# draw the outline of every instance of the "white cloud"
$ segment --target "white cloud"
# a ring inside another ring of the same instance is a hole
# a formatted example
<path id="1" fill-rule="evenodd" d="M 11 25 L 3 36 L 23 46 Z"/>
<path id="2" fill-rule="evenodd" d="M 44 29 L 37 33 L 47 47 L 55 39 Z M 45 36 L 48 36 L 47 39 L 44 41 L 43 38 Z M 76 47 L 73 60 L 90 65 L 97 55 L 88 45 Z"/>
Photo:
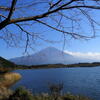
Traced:
<path id="1" fill-rule="evenodd" d="M 85 53 L 81 52 L 74 52 L 68 51 L 64 51 L 64 52 L 69 54 L 75 56 L 83 58 L 95 60 L 100 61 L 100 52 L 89 52 Z"/>

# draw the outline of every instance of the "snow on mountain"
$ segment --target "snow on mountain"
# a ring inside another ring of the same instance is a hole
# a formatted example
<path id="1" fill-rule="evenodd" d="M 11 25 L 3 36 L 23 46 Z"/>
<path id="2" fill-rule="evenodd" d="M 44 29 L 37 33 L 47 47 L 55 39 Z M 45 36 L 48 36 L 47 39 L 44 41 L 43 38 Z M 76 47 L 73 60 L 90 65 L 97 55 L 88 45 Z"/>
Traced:
<path id="1" fill-rule="evenodd" d="M 53 47 L 48 47 L 36 53 L 29 56 L 24 56 L 11 59 L 9 60 L 17 64 L 24 65 L 34 65 L 49 64 L 58 64 L 56 63 L 68 64 L 77 63 L 77 59 L 73 56 L 69 54 L 65 53 L 64 52 Z"/>

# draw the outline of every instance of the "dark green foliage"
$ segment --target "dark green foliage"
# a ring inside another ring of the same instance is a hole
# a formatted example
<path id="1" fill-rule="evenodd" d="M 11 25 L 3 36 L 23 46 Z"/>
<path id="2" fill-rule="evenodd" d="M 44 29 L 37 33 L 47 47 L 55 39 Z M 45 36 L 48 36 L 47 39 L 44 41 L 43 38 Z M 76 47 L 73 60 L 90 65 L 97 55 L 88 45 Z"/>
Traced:
<path id="1" fill-rule="evenodd" d="M 33 96 L 31 92 L 27 90 L 23 87 L 19 87 L 21 88 L 16 89 L 12 95 L 10 96 L 8 100 L 33 100 Z"/>
<path id="2" fill-rule="evenodd" d="M 69 67 L 93 67 L 100 66 L 100 62 L 95 62 L 91 63 L 83 63 L 71 64 L 65 66 Z"/>
<path id="3" fill-rule="evenodd" d="M 91 100 L 89 98 L 82 96 L 79 95 L 75 96 L 69 93 L 67 94 L 63 96 L 62 95 L 62 100 Z"/>

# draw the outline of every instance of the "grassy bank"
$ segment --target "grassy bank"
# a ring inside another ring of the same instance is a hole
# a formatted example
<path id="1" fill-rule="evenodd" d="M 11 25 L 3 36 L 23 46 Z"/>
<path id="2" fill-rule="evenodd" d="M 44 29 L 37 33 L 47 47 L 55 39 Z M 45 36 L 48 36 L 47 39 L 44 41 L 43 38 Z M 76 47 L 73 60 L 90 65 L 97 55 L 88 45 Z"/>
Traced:
<path id="1" fill-rule="evenodd" d="M 69 94 L 61 94 L 63 95 L 59 94 L 50 93 L 52 94 L 45 93 L 37 94 L 32 94 L 32 92 L 28 90 L 25 89 L 25 88 L 19 87 L 21 88 L 18 88 L 14 91 L 9 93 L 8 91 L 9 95 L 6 93 L 7 96 L 2 97 L 2 100 L 90 100 L 89 98 L 82 96 L 78 95 L 74 95 L 67 93 Z"/>
<path id="2" fill-rule="evenodd" d="M 0 86 L 7 87 L 9 87 L 15 83 L 20 79 L 21 79 L 21 75 L 17 73 L 11 72 L 7 72 L 9 73 L 4 73 L 0 75 Z"/>

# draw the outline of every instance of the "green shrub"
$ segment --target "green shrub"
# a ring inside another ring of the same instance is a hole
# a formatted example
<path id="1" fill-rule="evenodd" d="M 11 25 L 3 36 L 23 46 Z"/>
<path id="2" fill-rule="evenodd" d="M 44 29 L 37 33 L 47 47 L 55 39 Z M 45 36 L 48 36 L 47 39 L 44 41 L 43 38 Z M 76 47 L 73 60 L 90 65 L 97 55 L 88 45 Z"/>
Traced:
<path id="1" fill-rule="evenodd" d="M 75 96 L 69 93 L 67 95 L 66 93 L 63 97 L 62 95 L 63 100 L 91 100 L 89 98 L 82 96 L 79 95 Z"/>
<path id="2" fill-rule="evenodd" d="M 9 98 L 8 100 L 33 100 L 33 96 L 31 92 L 27 90 L 23 87 L 18 87 L 20 88 L 17 88 L 14 92 Z"/>

